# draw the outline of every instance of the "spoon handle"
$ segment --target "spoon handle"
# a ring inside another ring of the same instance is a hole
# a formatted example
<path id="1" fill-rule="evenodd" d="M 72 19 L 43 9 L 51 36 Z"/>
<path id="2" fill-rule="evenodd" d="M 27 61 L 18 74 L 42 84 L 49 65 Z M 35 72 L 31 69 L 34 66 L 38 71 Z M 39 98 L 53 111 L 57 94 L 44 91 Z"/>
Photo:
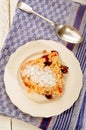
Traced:
<path id="1" fill-rule="evenodd" d="M 55 26 L 55 22 L 52 21 L 39 14 L 35 11 L 28 5 L 23 2 L 18 2 L 17 7 L 22 10 L 28 13 L 32 13 L 38 16 L 48 22 L 53 26 Z"/>
<path id="2" fill-rule="evenodd" d="M 43 19 L 49 23 L 53 26 L 55 26 L 55 23 L 52 21 L 43 16 L 39 14 L 33 10 L 33 13 Z"/>

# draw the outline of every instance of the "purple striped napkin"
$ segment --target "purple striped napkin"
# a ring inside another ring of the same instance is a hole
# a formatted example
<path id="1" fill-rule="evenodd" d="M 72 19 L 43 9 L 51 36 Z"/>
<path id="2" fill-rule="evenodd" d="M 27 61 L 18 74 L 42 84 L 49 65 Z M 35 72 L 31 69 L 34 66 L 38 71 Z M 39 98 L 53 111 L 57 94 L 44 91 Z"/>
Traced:
<path id="1" fill-rule="evenodd" d="M 19 119 L 37 126 L 44 130 L 85 130 L 86 128 L 85 124 L 86 116 L 86 81 L 86 70 L 85 66 L 86 66 L 85 62 L 86 56 L 85 58 L 86 42 L 86 38 L 85 40 L 86 32 L 86 6 L 75 3 L 69 1 L 61 0 L 34 0 L 36 1 L 30 0 L 21 0 L 23 1 L 32 7 L 33 7 L 34 10 L 48 18 L 58 23 L 67 23 L 74 26 L 75 27 L 81 32 L 83 36 L 83 40 L 82 44 L 77 45 L 66 43 L 60 40 L 56 35 L 55 30 L 51 25 L 33 14 L 28 14 L 18 9 L 16 9 L 15 15 L 13 21 L 13 23 L 11 27 L 8 35 L 5 41 L 5 43 L 0 53 L 0 113 L 5 115 Z M 66 47 L 70 49 L 75 55 L 79 61 L 80 63 L 83 75 L 83 86 L 80 95 L 78 99 L 73 105 L 72 107 L 61 114 L 57 116 L 55 116 L 48 118 L 43 118 L 33 117 L 20 111 L 16 106 L 12 104 L 9 98 L 6 93 L 3 79 L 4 75 L 4 70 L 7 63 L 9 59 L 11 54 L 20 46 L 21 46 L 29 41 L 35 40 L 39 40 L 37 39 L 45 39 L 54 40 L 58 42 L 59 40 L 63 44 L 65 43 Z"/>

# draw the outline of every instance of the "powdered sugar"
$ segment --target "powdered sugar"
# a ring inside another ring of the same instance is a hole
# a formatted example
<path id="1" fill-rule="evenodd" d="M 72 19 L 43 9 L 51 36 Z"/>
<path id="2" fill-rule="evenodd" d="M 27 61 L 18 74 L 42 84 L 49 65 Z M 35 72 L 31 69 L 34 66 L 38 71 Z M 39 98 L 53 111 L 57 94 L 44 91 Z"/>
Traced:
<path id="1" fill-rule="evenodd" d="M 56 85 L 56 80 L 54 76 L 53 71 L 48 67 L 42 68 L 38 65 L 28 65 L 23 72 L 23 75 L 26 75 L 31 78 L 32 81 L 39 84 L 39 85 L 47 87 L 51 87 L 55 85 Z"/>

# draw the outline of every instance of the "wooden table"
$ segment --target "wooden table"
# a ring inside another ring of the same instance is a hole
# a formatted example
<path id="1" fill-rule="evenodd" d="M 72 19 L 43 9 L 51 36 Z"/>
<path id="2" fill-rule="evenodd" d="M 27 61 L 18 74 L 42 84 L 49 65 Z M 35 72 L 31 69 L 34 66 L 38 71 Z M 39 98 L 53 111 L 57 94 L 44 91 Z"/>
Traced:
<path id="1" fill-rule="evenodd" d="M 0 49 L 2 48 L 4 41 L 4 40 L 6 37 L 11 25 L 13 16 L 15 11 L 16 4 L 18 0 L 0 0 Z M 0 130 L 7 130 L 5 129 L 10 130 L 20 130 L 18 129 L 25 130 L 30 130 L 28 129 L 32 130 L 36 130 L 39 129 L 35 127 L 31 128 L 33 127 L 29 124 L 22 121 L 21 121 L 11 118 L 3 116 L 0 116 Z M 86 4 L 86 0 L 75 0 L 78 1 L 82 2 Z"/>

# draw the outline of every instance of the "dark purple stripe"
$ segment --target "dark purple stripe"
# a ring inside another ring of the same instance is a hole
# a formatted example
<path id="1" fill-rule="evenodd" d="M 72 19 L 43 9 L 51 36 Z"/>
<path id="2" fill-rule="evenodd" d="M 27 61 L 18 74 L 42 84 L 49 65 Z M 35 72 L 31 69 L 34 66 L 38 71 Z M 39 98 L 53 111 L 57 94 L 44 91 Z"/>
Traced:
<path id="1" fill-rule="evenodd" d="M 42 120 L 39 128 L 41 128 L 43 130 L 47 130 L 47 129 L 52 118 L 52 117 L 48 118 L 43 118 Z"/>
<path id="2" fill-rule="evenodd" d="M 81 22 L 83 18 L 84 13 L 86 9 L 86 6 L 82 5 L 80 5 L 77 12 L 75 20 L 73 26 L 77 29 L 79 30 L 80 28 Z M 68 43 L 67 44 L 67 48 L 72 51 L 74 47 L 74 44 Z"/>
<path id="3" fill-rule="evenodd" d="M 83 16 L 86 9 L 86 6 L 84 5 L 82 6 L 81 4 L 78 11 L 75 21 L 75 22 L 73 26 L 77 29 L 79 30 Z"/>
<path id="4" fill-rule="evenodd" d="M 72 51 L 74 47 L 74 44 L 70 43 L 67 43 L 66 47 L 70 50 Z"/>

